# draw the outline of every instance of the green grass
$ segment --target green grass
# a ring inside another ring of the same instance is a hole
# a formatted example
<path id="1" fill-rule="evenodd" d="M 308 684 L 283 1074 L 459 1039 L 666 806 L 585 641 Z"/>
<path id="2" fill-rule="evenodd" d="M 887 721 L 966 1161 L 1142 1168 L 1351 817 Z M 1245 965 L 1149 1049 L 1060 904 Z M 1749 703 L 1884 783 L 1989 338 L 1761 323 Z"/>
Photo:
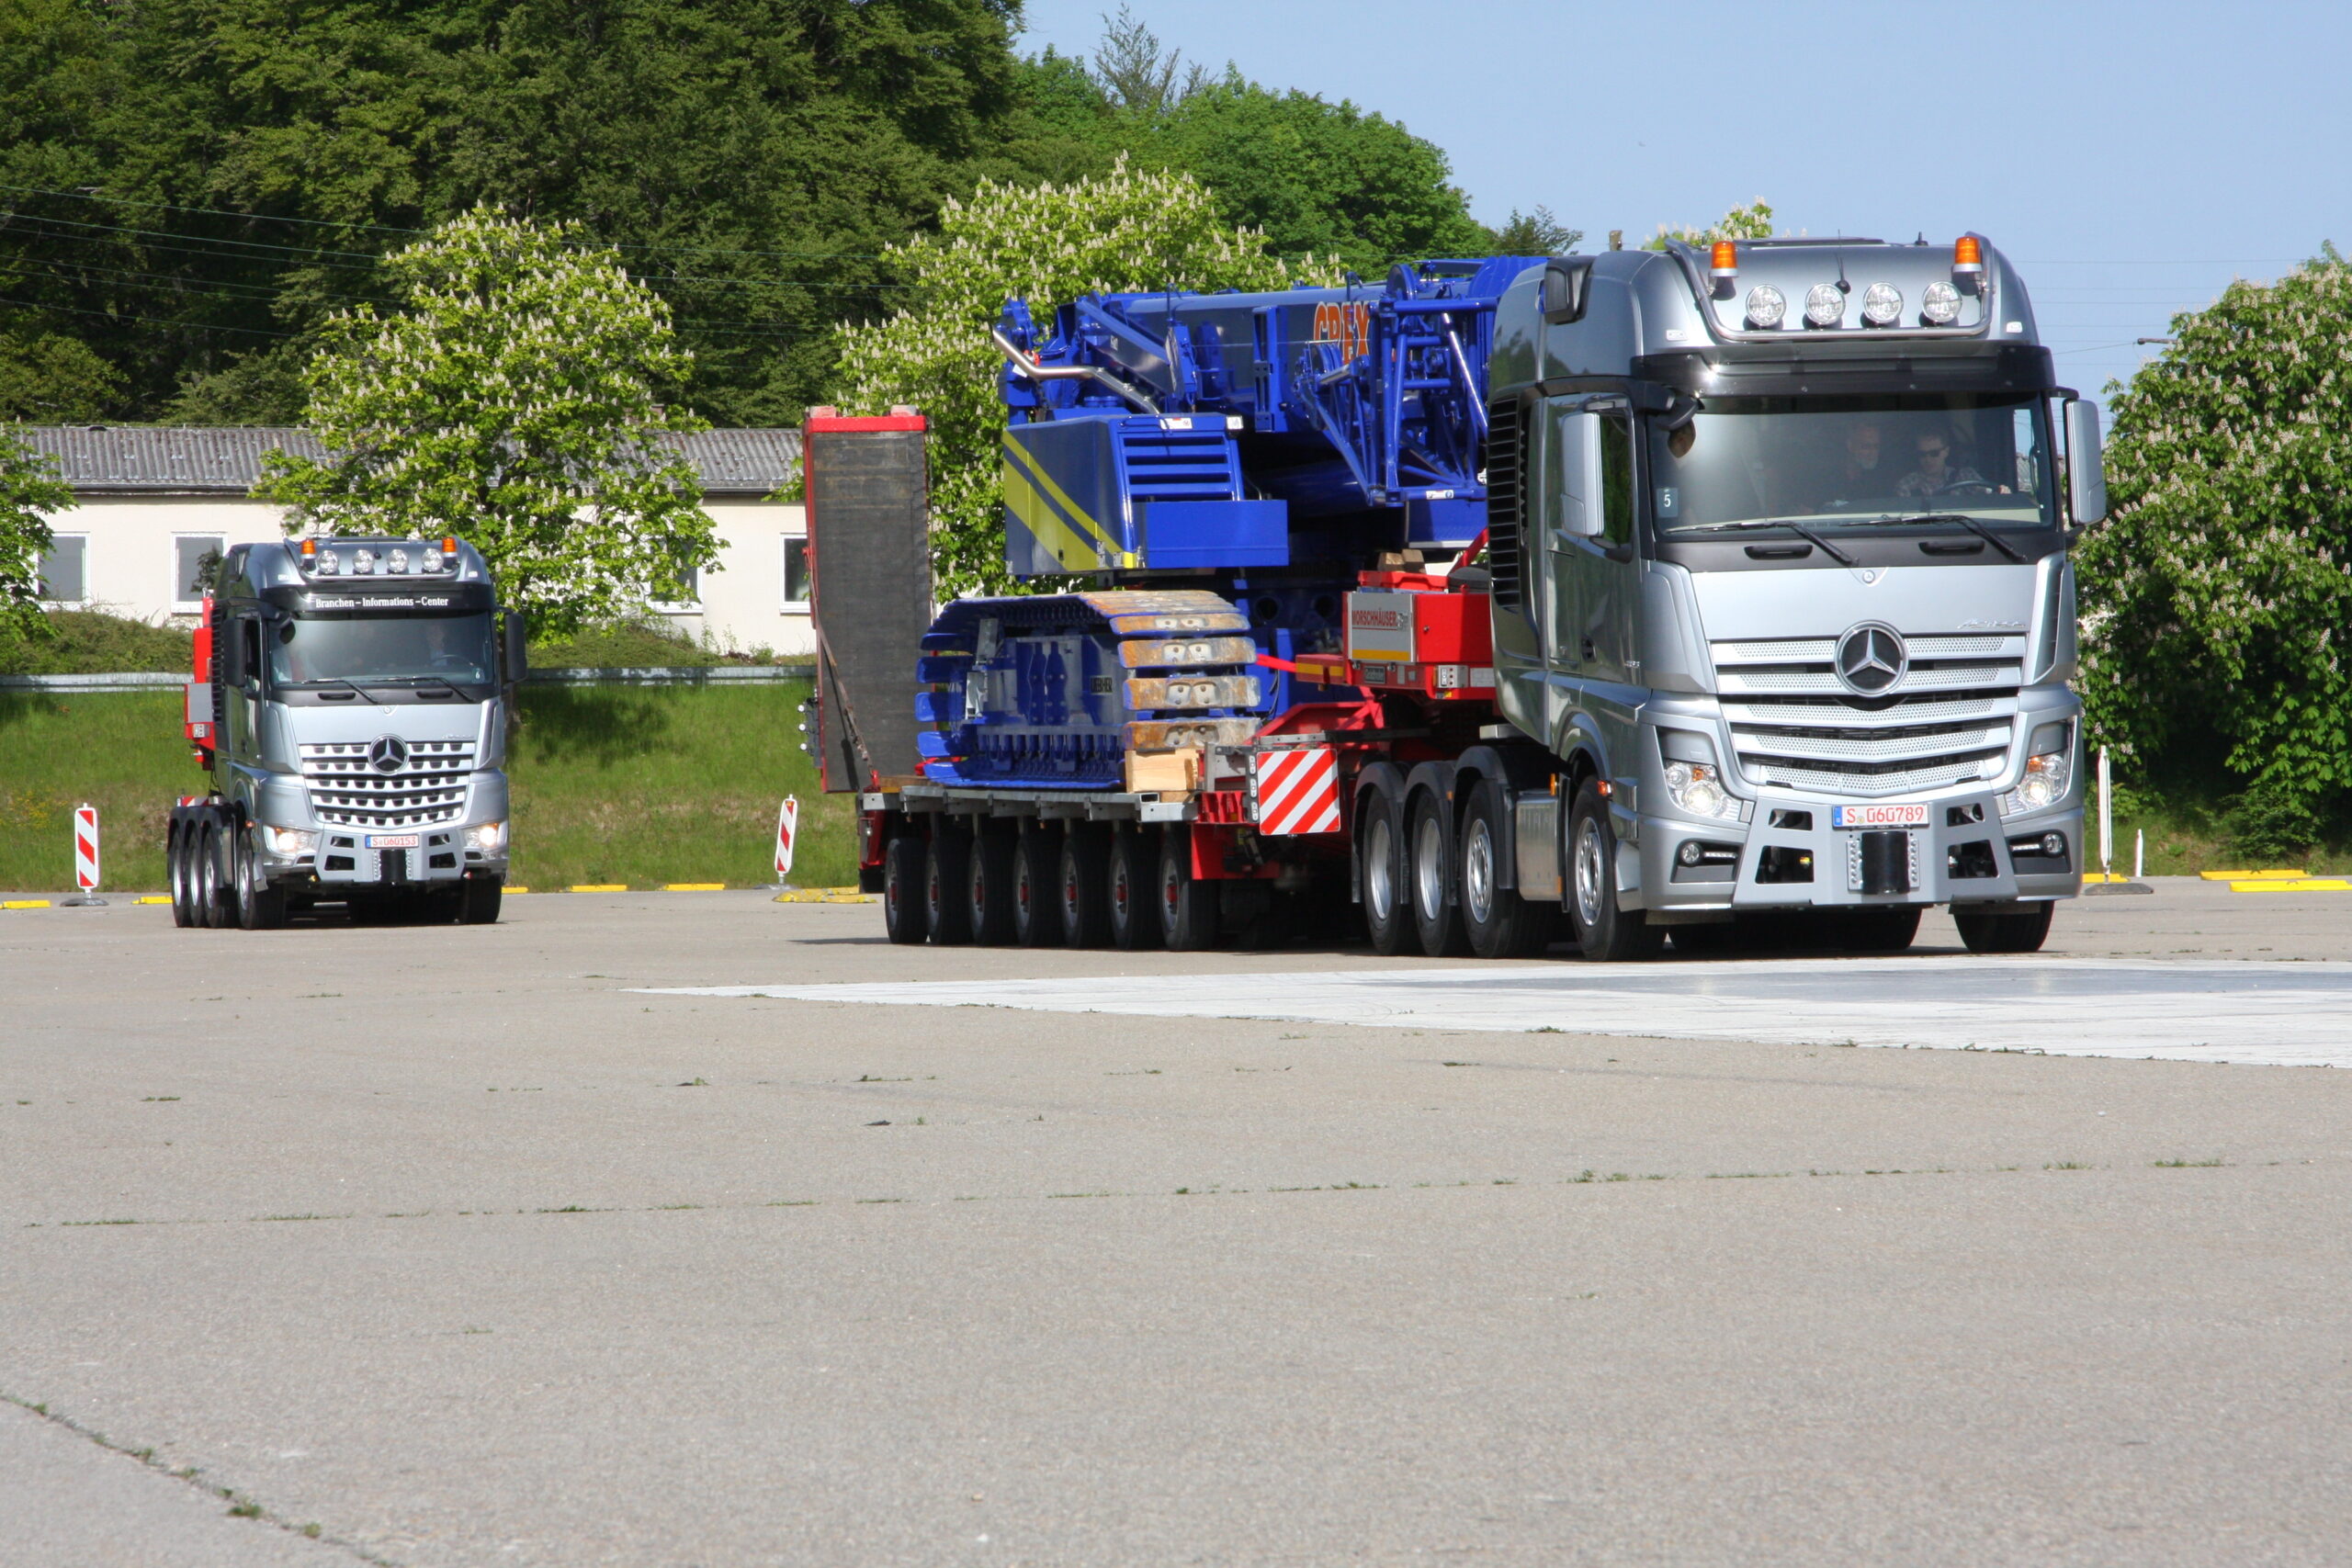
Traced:
<path id="1" fill-rule="evenodd" d="M 667 882 L 718 882 L 742 886 L 773 881 L 770 848 L 778 800 L 791 793 L 802 801 L 800 849 L 792 880 L 804 886 L 843 886 L 856 875 L 851 797 L 821 795 L 797 731 L 806 682 L 784 682 L 723 688 L 594 686 L 526 688 L 522 695 L 523 725 L 513 762 L 515 882 L 539 889 L 595 883 L 652 887 Z M 164 886 L 163 834 L 172 799 L 207 786 L 180 733 L 180 693 L 169 691 L 93 694 L 0 693 L 0 889 L 53 892 L 72 887 L 71 810 L 85 800 L 100 809 L 107 890 L 156 892 Z"/>

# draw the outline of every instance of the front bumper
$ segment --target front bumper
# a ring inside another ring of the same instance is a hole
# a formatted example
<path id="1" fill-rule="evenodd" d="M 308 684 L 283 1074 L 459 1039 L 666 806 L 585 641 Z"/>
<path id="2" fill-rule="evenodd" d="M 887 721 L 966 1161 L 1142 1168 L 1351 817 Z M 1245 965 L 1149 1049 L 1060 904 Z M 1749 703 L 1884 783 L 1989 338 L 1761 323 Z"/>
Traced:
<path id="1" fill-rule="evenodd" d="M 1902 892 L 1868 892 L 1874 868 L 1862 864 L 1859 830 L 1830 828 L 1833 807 L 1850 802 L 1779 795 L 1755 801 L 1750 820 L 1708 822 L 1660 815 L 1620 818 L 1619 877 L 1623 906 L 1653 911 L 1693 913 L 1826 908 L 1995 904 L 2075 897 L 2082 888 L 2084 810 L 2077 795 L 2049 810 L 2004 819 L 1998 815 L 1996 790 L 1945 795 L 1929 802 L 1926 825 L 1904 829 L 1906 843 L 1876 845 L 1883 872 L 1892 850 L 1910 886 Z M 2063 859 L 2013 852 L 2010 840 L 2040 838 L 2053 831 L 2064 837 L 2066 852 Z M 1679 858 L 1686 841 L 1702 844 L 1711 863 L 1684 866 Z"/>

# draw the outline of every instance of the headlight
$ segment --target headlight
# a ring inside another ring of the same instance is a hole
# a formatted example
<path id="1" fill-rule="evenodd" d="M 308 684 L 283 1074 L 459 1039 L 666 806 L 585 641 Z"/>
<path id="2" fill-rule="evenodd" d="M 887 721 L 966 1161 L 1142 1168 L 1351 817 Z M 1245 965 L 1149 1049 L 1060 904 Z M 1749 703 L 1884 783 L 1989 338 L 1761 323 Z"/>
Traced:
<path id="1" fill-rule="evenodd" d="M 1863 317 L 1871 325 L 1882 327 L 1893 325 L 1901 318 L 1905 299 L 1900 290 L 1885 283 L 1873 283 L 1865 292 L 1862 309 Z"/>
<path id="2" fill-rule="evenodd" d="M 1960 310 L 1960 295 L 1956 288 L 1949 282 L 1939 280 L 1928 284 L 1923 291 L 1922 315 L 1931 324 L 1940 326 L 1951 324 L 1956 321 Z"/>
<path id="3" fill-rule="evenodd" d="M 1768 285 L 1759 285 L 1751 288 L 1747 297 L 1746 312 L 1747 321 L 1757 328 L 1777 328 L 1784 319 L 1787 302 L 1779 289 Z"/>
<path id="4" fill-rule="evenodd" d="M 1846 308 L 1846 295 L 1833 284 L 1823 283 L 1813 286 L 1806 297 L 1805 314 L 1807 321 L 1817 327 L 1827 328 L 1842 323 Z"/>
<path id="5" fill-rule="evenodd" d="M 315 852 L 319 836 L 317 831 L 264 825 L 261 830 L 265 852 L 274 856 L 284 858 L 308 857 Z"/>
<path id="6" fill-rule="evenodd" d="M 2016 787 L 1999 797 L 1998 809 L 2004 818 L 2046 809 L 2065 797 L 2071 779 L 2072 750 L 2071 727 L 2062 723 L 2041 727 L 2034 734 L 2033 743 L 2042 747 L 2056 745 L 2057 750 L 2041 750 L 2028 757 L 2024 773 Z M 2054 738 L 2046 732 L 2056 730 Z"/>
<path id="7" fill-rule="evenodd" d="M 503 820 L 469 828 L 464 832 L 464 848 L 488 854 L 494 854 L 503 851 L 506 839 L 506 825 Z"/>

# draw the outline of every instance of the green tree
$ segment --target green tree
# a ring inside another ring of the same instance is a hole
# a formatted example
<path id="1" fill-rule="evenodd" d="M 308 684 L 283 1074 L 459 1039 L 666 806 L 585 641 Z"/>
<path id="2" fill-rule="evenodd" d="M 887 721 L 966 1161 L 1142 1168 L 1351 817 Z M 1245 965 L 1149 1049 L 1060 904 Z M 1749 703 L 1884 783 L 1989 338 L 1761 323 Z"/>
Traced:
<path id="1" fill-rule="evenodd" d="M 1001 359 L 988 334 L 1008 299 L 1025 299 L 1041 318 L 1082 293 L 1148 288 L 1277 288 L 1303 276 L 1331 281 L 1330 269 L 1309 263 L 1294 268 L 1268 253 L 1262 233 L 1228 225 L 1202 183 L 1182 174 L 1131 170 L 1122 162 L 1104 178 L 1024 188 L 985 183 L 969 201 L 947 204 L 938 232 L 895 252 L 921 303 L 882 321 L 842 326 L 839 402 L 847 409 L 877 412 L 910 402 L 929 416 L 934 568 L 942 593 L 1012 588 L 1004 563 L 998 448 L 1008 420 L 996 389 Z"/>
<path id="2" fill-rule="evenodd" d="M 690 374 L 692 357 L 674 342 L 665 305 L 607 254 L 581 247 L 575 227 L 537 224 L 483 208 L 462 216 L 383 263 L 398 308 L 385 314 L 366 304 L 333 319 L 307 374 L 309 422 L 331 454 L 325 461 L 272 453 L 255 495 L 288 505 L 288 529 L 429 536 L 454 532 L 481 549 L 508 602 L 527 610 L 537 630 L 560 635 L 681 594 L 685 573 L 716 566 L 715 541 L 694 470 L 662 435 L 707 428 L 697 417 L 662 405 L 661 393 Z"/>
<path id="3" fill-rule="evenodd" d="M 0 335 L 0 421 L 49 423 L 89 423 L 99 419 L 117 396 L 121 379 L 114 368 L 79 340 L 55 332 L 27 336 Z"/>
<path id="4" fill-rule="evenodd" d="M 1697 246 L 1718 240 L 1767 239 L 1773 237 L 1773 209 L 1760 197 L 1749 205 L 1734 207 L 1713 224 L 1701 230 L 1660 224 L 1657 234 L 1644 244 L 1645 249 L 1663 250 L 1668 240 L 1679 240 Z"/>
<path id="5" fill-rule="evenodd" d="M 71 488 L 59 477 L 54 460 L 28 446 L 9 431 L 0 427 L 0 647 L 48 635 L 47 623 L 40 608 L 39 573 L 42 557 L 54 541 L 49 517 L 70 509 L 75 502 Z"/>
<path id="6" fill-rule="evenodd" d="M 1499 255 L 1539 256 L 1567 254 L 1584 238 L 1583 231 L 1559 223 L 1549 208 L 1539 203 L 1531 213 L 1521 214 L 1515 207 L 1503 226 L 1494 231 L 1490 243 L 1492 254 Z"/>
<path id="7" fill-rule="evenodd" d="M 2211 307 L 2173 319 L 2174 344 L 2111 394 L 2112 435 L 2105 451 L 2112 514 L 2087 532 L 2076 557 L 2085 609 L 2083 691 L 2094 739 L 2178 779 L 2211 774 L 2216 762 L 2248 786 L 2254 816 L 2306 821 L 2352 784 L 2352 679 L 2344 661 L 2352 625 L 2352 265 L 2333 247 L 2271 286 L 2237 280 Z"/>

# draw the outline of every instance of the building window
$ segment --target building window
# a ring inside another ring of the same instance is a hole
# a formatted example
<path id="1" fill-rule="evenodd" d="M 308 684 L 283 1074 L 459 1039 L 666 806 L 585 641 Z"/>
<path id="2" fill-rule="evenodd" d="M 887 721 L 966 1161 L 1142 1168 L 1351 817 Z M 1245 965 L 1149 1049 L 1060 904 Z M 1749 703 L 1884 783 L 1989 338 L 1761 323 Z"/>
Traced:
<path id="1" fill-rule="evenodd" d="M 82 604 L 88 600 L 86 571 L 87 538 L 84 536 L 57 535 L 42 558 L 39 569 L 39 597 L 45 602 L 59 604 Z"/>
<path id="2" fill-rule="evenodd" d="M 808 607 L 809 587 L 808 542 L 805 536 L 784 536 L 783 540 L 783 561 L 782 608 L 788 613 L 797 612 L 805 613 Z"/>
<path id="3" fill-rule="evenodd" d="M 699 614 L 702 608 L 699 594 L 699 567 L 689 567 L 681 573 L 682 594 L 677 600 L 667 602 L 655 602 L 653 608 L 660 613 L 676 615 Z"/>
<path id="4" fill-rule="evenodd" d="M 226 540 L 220 536 L 176 536 L 174 540 L 174 609 L 187 614 L 199 611 L 214 572 L 221 558 Z"/>

